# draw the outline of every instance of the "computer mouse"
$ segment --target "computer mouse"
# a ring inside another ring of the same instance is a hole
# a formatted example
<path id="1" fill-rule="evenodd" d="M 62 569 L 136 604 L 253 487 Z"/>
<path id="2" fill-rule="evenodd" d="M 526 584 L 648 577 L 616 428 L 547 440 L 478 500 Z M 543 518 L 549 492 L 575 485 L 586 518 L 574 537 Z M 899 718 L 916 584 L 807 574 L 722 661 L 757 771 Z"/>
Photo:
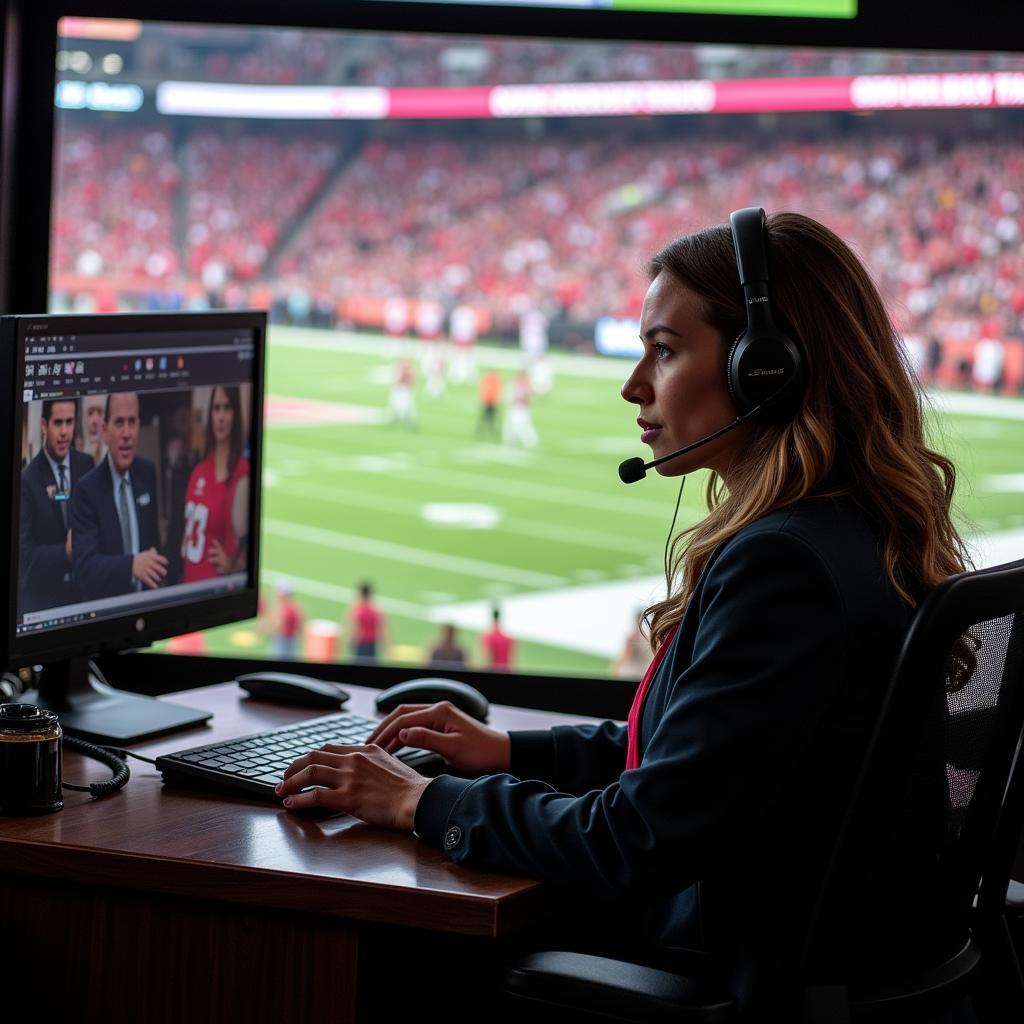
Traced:
<path id="1" fill-rule="evenodd" d="M 376 699 L 376 708 L 383 713 L 388 713 L 401 704 L 431 704 L 446 700 L 475 719 L 485 723 L 488 715 L 488 701 L 479 691 L 465 683 L 451 679 L 436 677 L 426 677 L 407 681 L 393 686 L 380 693 Z"/>
<path id="2" fill-rule="evenodd" d="M 296 674 L 276 672 L 255 672 L 237 676 L 237 683 L 252 696 L 259 699 L 302 706 L 336 710 L 348 700 L 350 695 L 337 684 Z"/>

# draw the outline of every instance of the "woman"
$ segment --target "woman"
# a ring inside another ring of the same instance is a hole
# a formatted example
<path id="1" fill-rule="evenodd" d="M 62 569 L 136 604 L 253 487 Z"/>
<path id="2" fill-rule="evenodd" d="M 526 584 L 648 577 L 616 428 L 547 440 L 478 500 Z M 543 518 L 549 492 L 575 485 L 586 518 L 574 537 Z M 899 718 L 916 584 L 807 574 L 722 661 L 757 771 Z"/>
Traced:
<path id="1" fill-rule="evenodd" d="M 244 569 L 246 562 L 246 537 L 248 525 L 249 463 L 242 450 L 243 446 L 239 392 L 237 386 L 215 386 L 211 396 L 206 429 L 205 456 L 191 473 L 185 495 L 185 524 L 181 550 L 183 563 L 182 582 L 197 582 Z"/>
<path id="2" fill-rule="evenodd" d="M 675 538 L 668 566 L 668 595 L 645 612 L 655 660 L 639 690 L 628 726 L 557 727 L 549 732 L 504 734 L 472 722 L 445 705 L 397 709 L 382 722 L 365 748 L 326 747 L 291 765 L 280 791 L 290 808 L 319 804 L 343 808 L 371 822 L 416 831 L 421 840 L 438 844 L 458 863 L 516 871 L 552 883 L 590 907 L 636 906 L 635 922 L 620 939 L 631 956 L 720 978 L 732 987 L 749 1018 L 785 1019 L 790 948 L 813 893 L 914 605 L 942 578 L 964 567 L 964 551 L 950 518 L 955 469 L 924 443 L 918 393 L 879 293 L 851 250 L 827 228 L 799 214 L 768 217 L 763 236 L 776 321 L 800 350 L 803 384 L 740 423 L 725 370 L 733 342 L 749 323 L 730 230 L 723 225 L 681 238 L 653 258 L 641 322 L 643 353 L 621 393 L 638 407 L 643 442 L 662 457 L 733 424 L 735 428 L 658 468 L 667 477 L 709 468 L 707 517 Z M 468 778 L 419 779 L 386 753 L 404 744 L 435 749 Z M 910 951 L 917 937 L 882 934 Z M 769 378 L 778 368 L 764 364 L 751 372 Z"/>

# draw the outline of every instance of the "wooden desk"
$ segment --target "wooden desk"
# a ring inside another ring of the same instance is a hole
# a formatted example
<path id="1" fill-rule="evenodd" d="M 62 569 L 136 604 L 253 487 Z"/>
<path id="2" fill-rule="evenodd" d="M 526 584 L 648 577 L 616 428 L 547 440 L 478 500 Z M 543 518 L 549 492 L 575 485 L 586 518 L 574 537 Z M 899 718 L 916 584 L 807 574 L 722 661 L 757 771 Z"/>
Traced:
<path id="1" fill-rule="evenodd" d="M 108 1021 L 355 1021 L 361 940 L 425 928 L 424 942 L 443 942 L 445 934 L 490 941 L 540 923 L 547 905 L 540 883 L 523 878 L 459 867 L 413 836 L 372 828 L 346 815 L 298 816 L 275 805 L 165 786 L 156 769 L 132 759 L 132 779 L 121 793 L 99 800 L 66 789 L 64 811 L 37 818 L 0 818 L 0 925 L 8 978 L 33 978 L 32 1006 Z M 314 716 L 315 712 L 242 699 L 235 684 L 222 684 L 164 698 L 215 711 L 211 724 L 135 746 L 149 756 L 254 732 L 271 726 Z M 539 728 L 570 717 L 501 707 L 492 709 L 492 723 L 503 728 Z M 106 767 L 68 752 L 63 777 L 77 783 L 110 777 Z M 372 691 L 351 687 L 350 710 L 373 718 Z M 360 1020 L 372 1015 L 365 993 L 358 1004 Z"/>

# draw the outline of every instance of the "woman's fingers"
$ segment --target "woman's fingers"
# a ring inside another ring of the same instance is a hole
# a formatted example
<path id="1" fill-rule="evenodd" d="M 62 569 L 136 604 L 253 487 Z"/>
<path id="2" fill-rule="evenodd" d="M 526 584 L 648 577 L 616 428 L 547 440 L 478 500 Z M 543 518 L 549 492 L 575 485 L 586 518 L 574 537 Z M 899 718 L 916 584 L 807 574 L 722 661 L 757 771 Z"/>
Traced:
<path id="1" fill-rule="evenodd" d="M 286 783 L 299 773 L 314 767 L 337 769 L 341 766 L 341 759 L 345 752 L 359 748 L 351 747 L 347 748 L 335 744 L 331 749 L 320 749 L 312 751 L 295 760 L 284 772 L 284 779 Z"/>
<path id="2" fill-rule="evenodd" d="M 422 726 L 412 726 L 401 729 L 394 743 L 396 749 L 403 746 L 427 749 L 436 753 L 447 759 L 455 750 L 458 745 L 465 742 L 457 734 L 438 731 Z"/>
<path id="3" fill-rule="evenodd" d="M 402 714 L 396 714 L 403 709 L 396 709 L 396 713 L 383 723 L 366 742 L 376 744 L 391 753 L 405 744 L 399 738 L 399 732 L 418 725 L 444 732 L 453 720 L 454 707 L 448 701 L 443 703 L 427 706 L 408 706 Z"/>
<path id="4" fill-rule="evenodd" d="M 367 744 L 373 744 L 382 745 L 379 739 L 383 732 L 388 729 L 397 719 L 409 713 L 427 709 L 431 705 L 417 704 L 405 705 L 403 704 L 392 710 L 375 728 L 366 741 Z"/>
<path id="5" fill-rule="evenodd" d="M 361 745 L 346 746 L 331 745 L 298 758 L 286 771 L 284 780 L 275 790 L 289 810 L 320 806 L 351 813 L 370 823 L 393 828 L 410 829 L 414 826 L 416 808 L 423 791 L 429 783 L 412 769 L 391 757 L 377 746 Z"/>

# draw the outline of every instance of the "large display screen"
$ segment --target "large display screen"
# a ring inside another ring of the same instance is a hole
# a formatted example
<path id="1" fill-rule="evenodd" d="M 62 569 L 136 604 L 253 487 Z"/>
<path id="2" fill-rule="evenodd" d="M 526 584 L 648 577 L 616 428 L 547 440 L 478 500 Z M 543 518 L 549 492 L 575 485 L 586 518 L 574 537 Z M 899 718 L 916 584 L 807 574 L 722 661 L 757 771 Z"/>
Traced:
<path id="1" fill-rule="evenodd" d="M 513 667 L 548 672 L 638 675 L 644 648 L 631 637 L 638 609 L 665 590 L 660 568 L 678 482 L 653 477 L 626 490 L 615 475 L 618 461 L 640 453 L 634 410 L 617 396 L 635 353 L 646 258 L 672 238 L 751 205 L 805 211 L 853 242 L 879 282 L 919 375 L 933 394 L 932 436 L 959 464 L 961 522 L 984 562 L 1018 557 L 1024 542 L 1024 55 L 632 43 L 64 20 L 57 46 L 57 109 L 50 290 L 54 310 L 262 307 L 271 310 L 263 531 L 265 610 L 260 622 L 214 631 L 205 647 L 237 654 L 274 648 L 351 659 L 366 627 L 360 588 L 369 583 L 380 657 L 392 661 L 491 664 L 493 613 L 514 643 Z M 703 482 L 691 479 L 682 497 L 681 525 L 703 514 Z"/>

